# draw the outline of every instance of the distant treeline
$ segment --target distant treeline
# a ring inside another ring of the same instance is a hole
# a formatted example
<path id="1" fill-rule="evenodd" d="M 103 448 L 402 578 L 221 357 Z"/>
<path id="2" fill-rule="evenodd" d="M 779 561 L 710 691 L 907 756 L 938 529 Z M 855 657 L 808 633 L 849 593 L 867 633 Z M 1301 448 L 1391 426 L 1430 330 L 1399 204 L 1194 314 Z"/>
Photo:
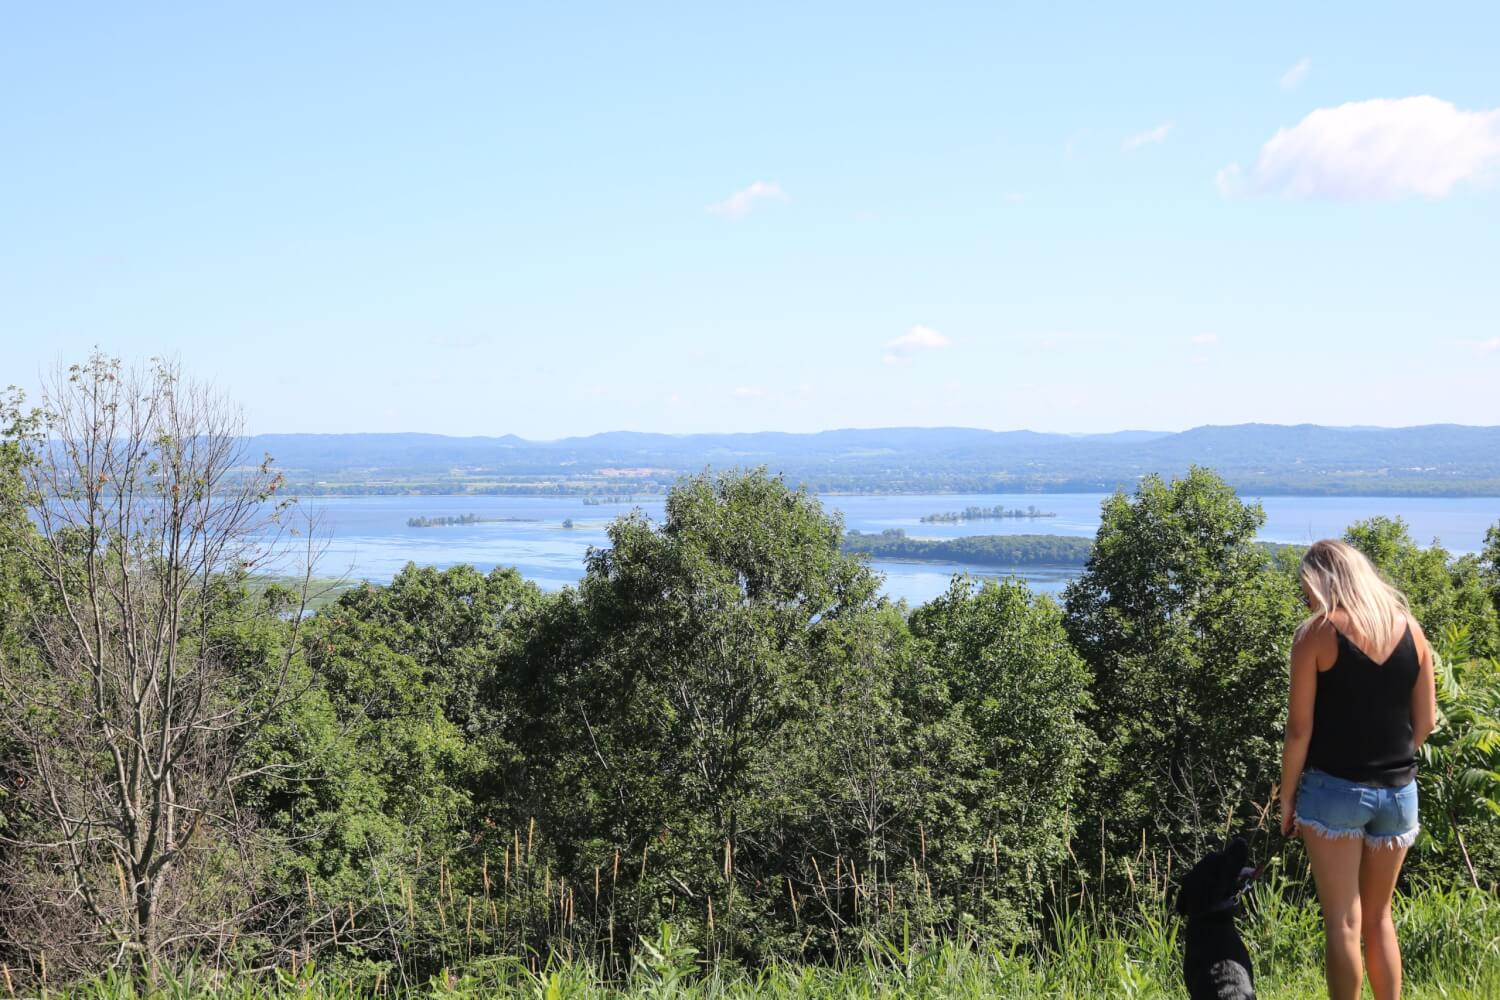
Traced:
<path id="1" fill-rule="evenodd" d="M 1108 477 L 926 473 L 903 468 L 898 476 L 890 472 L 877 475 L 824 474 L 788 475 L 789 481 L 822 495 L 848 494 L 879 495 L 1006 493 L 1092 494 L 1134 490 L 1137 477 L 1124 475 Z M 1247 496 L 1500 497 L 1500 476 L 1459 481 L 1363 477 L 1229 475 L 1223 477 L 1232 488 Z M 595 497 L 596 484 L 588 482 L 559 482 L 547 475 L 500 484 L 462 480 L 429 480 L 417 478 L 402 482 L 314 481 L 295 474 L 288 476 L 288 491 L 303 496 L 430 496 Z M 633 499 L 664 496 L 676 480 L 674 475 L 634 481 Z M 1185 469 L 1166 469 L 1164 475 L 1183 475 Z"/>
<path id="2" fill-rule="evenodd" d="M 921 518 L 922 523 L 957 523 L 973 520 L 1056 517 L 1055 512 L 1042 511 L 1034 505 L 1029 505 L 1025 508 L 1007 508 L 1002 505 L 987 507 L 971 505 L 961 511 L 937 513 L 926 515 Z"/>
<path id="3" fill-rule="evenodd" d="M 769 466 L 816 493 L 1046 493 L 1131 491 L 1146 471 L 1177 477 L 1210 457 L 1224 480 L 1243 495 L 1500 496 L 1500 427 L 1431 426 L 1395 429 L 1244 425 L 1198 428 L 1179 433 L 1134 433 L 1088 436 L 993 432 L 961 428 L 840 430 L 813 434 L 681 435 L 614 433 L 540 443 L 509 438 L 456 438 L 433 435 L 272 435 L 250 439 L 251 452 L 273 454 L 292 489 L 300 493 L 472 493 L 478 495 L 550 495 L 657 494 L 683 476 L 704 468 Z"/>
<path id="4" fill-rule="evenodd" d="M 884 558 L 957 562 L 975 565 L 1006 566 L 1042 565 L 1049 566 L 1083 566 L 1087 561 L 1092 548 L 1092 539 L 1087 537 L 1036 534 L 968 536 L 950 539 L 920 539 L 907 536 L 903 529 L 892 528 L 878 534 L 849 531 L 843 543 L 844 552 L 863 553 Z"/>
<path id="5" fill-rule="evenodd" d="M 458 496 L 485 497 L 499 496 L 514 497 L 589 497 L 594 487 L 587 483 L 559 483 L 552 479 L 538 478 L 535 482 L 479 483 L 467 480 L 426 480 L 416 479 L 398 482 L 369 482 L 354 480 L 347 482 L 306 482 L 289 476 L 288 491 L 299 496 Z M 668 481 L 663 483 L 645 482 L 640 483 L 640 493 L 650 496 L 664 495 L 672 483 Z"/>

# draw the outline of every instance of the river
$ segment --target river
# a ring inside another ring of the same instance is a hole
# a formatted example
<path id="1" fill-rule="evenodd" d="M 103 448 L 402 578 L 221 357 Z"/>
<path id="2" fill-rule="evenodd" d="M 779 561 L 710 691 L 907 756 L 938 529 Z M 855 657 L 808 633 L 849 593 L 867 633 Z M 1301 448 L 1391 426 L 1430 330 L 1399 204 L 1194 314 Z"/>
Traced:
<path id="1" fill-rule="evenodd" d="M 588 506 L 581 497 L 360 496 L 302 498 L 297 509 L 318 519 L 318 533 L 326 545 L 317 564 L 318 574 L 386 582 L 408 562 L 444 567 L 467 562 L 485 571 L 498 565 L 513 566 L 545 588 L 554 589 L 578 582 L 588 547 L 607 545 L 605 529 L 611 519 L 637 506 L 653 519 L 662 518 L 662 498 Z M 820 498 L 828 510 L 841 512 L 846 528 L 869 532 L 899 527 L 914 537 L 1031 533 L 1093 536 L 1098 526 L 1102 494 L 828 495 Z M 1260 537 L 1267 541 L 1301 543 L 1341 534 L 1351 522 L 1379 514 L 1405 517 L 1414 537 L 1423 544 L 1439 541 L 1454 553 L 1480 550 L 1486 529 L 1500 519 L 1500 498 L 1273 497 L 1259 499 L 1268 516 Z M 1022 577 L 1036 590 L 1058 594 L 1072 576 L 1071 571 L 876 560 L 887 595 L 919 604 L 944 591 L 953 573 Z M 972 506 L 1034 507 L 1057 516 L 1034 519 L 979 520 L 956 523 L 921 523 L 922 516 Z M 455 517 L 468 514 L 487 519 L 475 524 L 417 528 L 407 526 L 408 518 Z"/>

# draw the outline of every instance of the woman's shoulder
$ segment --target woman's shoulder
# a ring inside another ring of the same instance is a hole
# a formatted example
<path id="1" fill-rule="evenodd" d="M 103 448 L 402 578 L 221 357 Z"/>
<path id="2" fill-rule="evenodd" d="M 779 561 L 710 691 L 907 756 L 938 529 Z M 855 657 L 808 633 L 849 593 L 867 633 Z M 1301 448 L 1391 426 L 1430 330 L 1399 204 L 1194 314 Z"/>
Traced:
<path id="1" fill-rule="evenodd" d="M 1315 614 L 1304 620 L 1294 635 L 1294 650 L 1318 653 L 1326 651 L 1336 651 L 1339 632 L 1333 621 L 1329 617 L 1319 614 Z"/>
<path id="2" fill-rule="evenodd" d="M 1406 612 L 1404 625 L 1410 632 L 1419 658 L 1426 660 L 1426 654 L 1430 654 L 1430 644 L 1420 622 L 1413 613 Z"/>
<path id="3" fill-rule="evenodd" d="M 1296 631 L 1297 640 L 1314 639 L 1320 637 L 1331 637 L 1336 635 L 1337 630 L 1330 616 L 1315 613 L 1305 619 L 1298 627 Z"/>

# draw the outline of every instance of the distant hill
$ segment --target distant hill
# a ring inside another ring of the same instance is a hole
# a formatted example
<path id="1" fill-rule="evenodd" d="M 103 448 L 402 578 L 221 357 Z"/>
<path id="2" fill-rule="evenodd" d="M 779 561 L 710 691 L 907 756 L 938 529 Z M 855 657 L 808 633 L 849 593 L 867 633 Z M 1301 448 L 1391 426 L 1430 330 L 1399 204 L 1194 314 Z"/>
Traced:
<path id="1" fill-rule="evenodd" d="M 890 491 L 1105 490 L 1129 486 L 1145 473 L 1179 474 L 1194 464 L 1211 466 L 1242 491 L 1269 493 L 1500 495 L 1500 427 L 1435 425 L 1401 428 L 1344 428 L 1315 425 L 1247 424 L 1197 427 L 1183 432 L 1128 431 L 1079 435 L 950 427 L 842 429 L 802 434 L 775 432 L 679 435 L 621 431 L 537 442 L 516 437 L 453 437 L 429 434 L 290 434 L 253 436 L 248 443 L 252 454 L 270 453 L 293 486 L 306 492 L 582 492 L 661 489 L 683 474 L 713 468 L 765 466 L 820 491 Z"/>

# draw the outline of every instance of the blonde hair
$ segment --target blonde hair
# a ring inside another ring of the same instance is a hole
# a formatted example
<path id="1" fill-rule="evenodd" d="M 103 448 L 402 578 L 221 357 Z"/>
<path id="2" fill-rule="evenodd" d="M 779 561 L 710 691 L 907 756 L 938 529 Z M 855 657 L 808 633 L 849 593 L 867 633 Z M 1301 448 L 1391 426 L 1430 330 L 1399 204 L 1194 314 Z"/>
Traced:
<path id="1" fill-rule="evenodd" d="M 1333 611 L 1342 610 L 1364 638 L 1364 650 L 1387 650 L 1401 623 L 1409 613 L 1408 603 L 1404 595 L 1384 579 L 1367 557 L 1355 547 L 1341 540 L 1325 539 L 1314 543 L 1303 556 L 1298 576 L 1308 592 L 1312 614 L 1299 630 L 1299 634 L 1315 622 L 1328 620 Z"/>

